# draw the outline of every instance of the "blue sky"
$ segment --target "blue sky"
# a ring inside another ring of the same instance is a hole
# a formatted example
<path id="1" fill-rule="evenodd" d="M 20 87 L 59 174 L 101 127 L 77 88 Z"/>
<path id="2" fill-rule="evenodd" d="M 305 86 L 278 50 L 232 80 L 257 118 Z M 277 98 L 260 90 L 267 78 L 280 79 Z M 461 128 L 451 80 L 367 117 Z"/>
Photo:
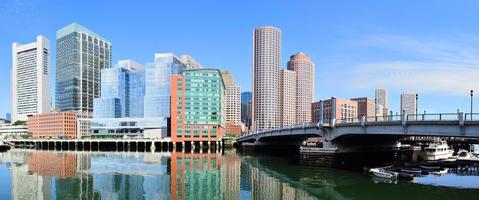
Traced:
<path id="1" fill-rule="evenodd" d="M 152 62 L 155 52 L 172 52 L 178 55 L 185 53 L 190 54 L 204 66 L 230 70 L 244 91 L 251 91 L 252 51 L 252 31 L 256 26 L 269 25 L 279 27 L 283 32 L 282 66 L 286 66 L 289 56 L 299 51 L 309 54 L 316 64 L 315 76 L 316 80 L 315 99 L 335 96 L 347 98 L 362 96 L 374 97 L 374 88 L 380 86 L 388 88 L 390 109 L 399 111 L 399 99 L 401 91 L 414 91 L 420 93 L 419 110 L 430 112 L 454 112 L 458 109 L 469 111 L 469 89 L 476 89 L 479 96 L 479 17 L 479 1 L 469 0 L 456 1 L 434 0 L 374 0 L 353 1 L 337 0 L 257 1 L 253 0 L 231 1 L 105 1 L 2 0 L 0 6 L 0 117 L 10 110 L 10 97 L 11 43 L 15 41 L 22 43 L 33 42 L 38 34 L 46 35 L 52 42 L 52 72 L 55 68 L 55 34 L 58 29 L 72 22 L 80 23 L 111 41 L 113 45 L 113 62 L 122 59 L 133 59 L 141 63 Z M 52 93 L 54 84 L 52 73 Z M 479 97 L 476 102 L 479 108 Z"/>

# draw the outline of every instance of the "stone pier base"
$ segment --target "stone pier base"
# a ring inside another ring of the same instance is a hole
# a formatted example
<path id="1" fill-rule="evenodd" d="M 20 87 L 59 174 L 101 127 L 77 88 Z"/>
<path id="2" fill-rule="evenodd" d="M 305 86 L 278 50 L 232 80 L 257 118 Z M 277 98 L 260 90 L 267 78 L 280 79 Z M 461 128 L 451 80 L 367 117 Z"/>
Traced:
<path id="1" fill-rule="evenodd" d="M 307 166 L 312 166 L 331 167 L 335 166 L 337 159 L 336 160 L 337 154 L 337 148 L 333 148 L 311 147 L 300 147 L 300 165 Z"/>

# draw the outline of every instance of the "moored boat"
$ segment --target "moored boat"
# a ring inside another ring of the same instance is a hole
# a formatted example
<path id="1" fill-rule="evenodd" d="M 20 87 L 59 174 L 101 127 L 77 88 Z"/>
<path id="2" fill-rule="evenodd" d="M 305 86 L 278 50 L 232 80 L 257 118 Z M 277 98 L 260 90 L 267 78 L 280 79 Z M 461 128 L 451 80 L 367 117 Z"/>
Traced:
<path id="1" fill-rule="evenodd" d="M 373 168 L 369 170 L 370 173 L 375 176 L 381 178 L 396 180 L 398 176 L 398 173 L 396 172 L 384 170 L 383 168 Z"/>
<path id="2" fill-rule="evenodd" d="M 453 154 L 453 150 L 449 149 L 449 146 L 448 146 L 446 141 L 438 140 L 431 143 L 426 147 L 425 146 L 423 154 L 422 156 L 423 160 L 428 161 L 435 161 L 442 160 L 450 158 Z"/>

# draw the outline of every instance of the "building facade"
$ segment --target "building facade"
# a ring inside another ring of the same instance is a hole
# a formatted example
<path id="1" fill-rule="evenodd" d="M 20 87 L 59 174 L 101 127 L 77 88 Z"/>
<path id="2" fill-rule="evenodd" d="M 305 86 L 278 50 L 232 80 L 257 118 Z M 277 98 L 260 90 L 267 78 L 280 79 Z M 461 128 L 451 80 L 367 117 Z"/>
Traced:
<path id="1" fill-rule="evenodd" d="M 171 79 L 172 75 L 178 74 L 182 70 L 186 68 L 182 62 L 172 53 L 156 53 L 155 56 L 155 63 L 147 64 L 145 70 L 145 85 L 144 108 L 144 117 L 170 117 L 170 101 L 171 93 L 170 89 Z"/>
<path id="2" fill-rule="evenodd" d="M 173 75 L 171 81 L 171 100 L 171 139 L 173 142 L 194 141 L 218 141 L 223 137 L 225 130 L 225 109 L 226 105 L 225 98 L 225 86 L 219 70 L 211 69 L 197 69 L 193 70 L 184 70 L 181 75 Z"/>
<path id="3" fill-rule="evenodd" d="M 253 35 L 253 90 L 252 113 L 253 111 L 252 121 L 253 129 L 260 131 L 280 127 L 281 123 L 280 96 L 280 77 L 281 55 L 281 30 L 275 27 L 265 26 L 254 29 Z"/>
<path id="4" fill-rule="evenodd" d="M 232 75 L 229 71 L 222 71 L 221 73 L 223 80 L 225 84 L 225 88 L 226 108 L 226 121 L 232 122 L 234 124 L 240 124 L 241 122 L 241 91 L 240 86 L 236 84 Z"/>
<path id="5" fill-rule="evenodd" d="M 110 42 L 104 38 L 79 24 L 73 23 L 57 31 L 56 36 L 57 59 L 56 62 L 56 94 L 55 109 L 60 112 L 69 111 L 77 112 L 79 118 L 89 118 L 93 117 L 94 99 L 100 97 L 101 70 L 112 66 L 112 47 Z M 89 136 L 89 124 L 79 124 L 80 131 L 78 137 Z"/>
<path id="6" fill-rule="evenodd" d="M 401 114 L 415 115 L 416 114 L 417 104 L 417 94 L 412 92 L 403 92 L 401 95 Z M 415 119 L 415 116 L 410 116 L 407 118 L 411 119 Z"/>
<path id="7" fill-rule="evenodd" d="M 296 124 L 296 116 L 297 118 L 296 110 L 297 106 L 296 91 L 297 87 L 296 86 L 296 80 L 297 76 L 295 71 L 288 70 L 282 68 L 280 76 L 280 89 L 281 97 L 280 95 L 281 109 L 281 127 L 287 127 Z"/>
<path id="8" fill-rule="evenodd" d="M 374 100 L 367 97 L 362 97 L 358 98 L 353 98 L 349 100 L 357 102 L 358 106 L 357 114 L 358 119 L 361 119 L 363 116 L 367 118 L 370 117 L 374 117 L 376 116 L 375 109 L 375 104 Z"/>
<path id="9" fill-rule="evenodd" d="M 288 62 L 287 69 L 296 72 L 296 92 L 295 96 L 296 100 L 296 123 L 311 122 L 311 103 L 313 103 L 314 97 L 314 71 L 315 66 L 310 57 L 303 53 L 300 52 L 291 56 Z"/>
<path id="10" fill-rule="evenodd" d="M 130 60 L 121 60 L 115 67 L 103 69 L 101 71 L 101 98 L 94 98 L 94 118 L 108 118 L 131 117 L 143 117 L 143 111 L 144 83 L 144 69 L 142 65 Z"/>
<path id="11" fill-rule="evenodd" d="M 49 113 L 32 115 L 28 117 L 28 129 L 29 133 L 31 133 L 33 138 L 66 138 L 71 139 L 76 138 L 77 126 L 77 112 L 51 112 Z"/>
<path id="12" fill-rule="evenodd" d="M 252 96 L 252 92 L 245 92 L 241 93 L 241 121 L 245 126 L 247 131 L 251 129 L 252 109 L 251 111 Z"/>
<path id="13" fill-rule="evenodd" d="M 379 116 L 387 117 L 388 115 L 388 94 L 386 89 L 384 88 L 377 88 L 375 91 L 376 106 L 375 111 L 376 109 L 376 115 Z"/>
<path id="14" fill-rule="evenodd" d="M 333 97 L 331 99 L 323 100 L 312 104 L 313 114 L 318 115 L 313 118 L 317 121 L 319 121 L 322 112 L 323 118 L 323 122 L 329 122 L 333 117 L 337 120 L 348 121 L 353 121 L 357 120 L 358 103 L 355 101 L 344 99 Z"/>
<path id="15" fill-rule="evenodd" d="M 37 36 L 36 42 L 25 44 L 13 43 L 12 48 L 11 97 L 13 121 L 21 120 L 26 121 L 28 115 L 49 112 L 51 105 L 50 82 L 50 42 L 45 36 Z"/>

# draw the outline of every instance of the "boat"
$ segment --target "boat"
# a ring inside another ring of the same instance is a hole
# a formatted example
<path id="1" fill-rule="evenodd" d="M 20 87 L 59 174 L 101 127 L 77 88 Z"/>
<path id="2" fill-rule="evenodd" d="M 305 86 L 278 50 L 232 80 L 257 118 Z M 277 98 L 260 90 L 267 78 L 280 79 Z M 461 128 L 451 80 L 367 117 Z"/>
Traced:
<path id="1" fill-rule="evenodd" d="M 441 168 L 441 166 L 432 166 L 422 165 L 418 165 L 422 168 L 428 170 L 440 170 Z"/>
<path id="2" fill-rule="evenodd" d="M 415 174 L 421 174 L 422 172 L 422 170 L 421 169 L 411 168 L 402 168 L 400 169 L 402 173 L 403 172 Z"/>
<path id="3" fill-rule="evenodd" d="M 396 180 L 398 176 L 398 173 L 396 172 L 384 170 L 383 168 L 373 168 L 369 170 L 370 173 L 376 177 L 387 179 Z"/>
<path id="4" fill-rule="evenodd" d="M 432 142 L 426 147 L 424 149 L 422 157 L 424 161 L 435 161 L 442 160 L 450 158 L 453 154 L 453 150 L 449 149 L 449 146 L 448 146 L 446 141 L 441 140 L 437 140 L 437 141 Z"/>
<path id="5" fill-rule="evenodd" d="M 441 169 L 443 170 L 435 171 L 431 171 L 430 174 L 434 175 L 441 176 L 447 173 L 448 171 L 448 169 Z"/>

